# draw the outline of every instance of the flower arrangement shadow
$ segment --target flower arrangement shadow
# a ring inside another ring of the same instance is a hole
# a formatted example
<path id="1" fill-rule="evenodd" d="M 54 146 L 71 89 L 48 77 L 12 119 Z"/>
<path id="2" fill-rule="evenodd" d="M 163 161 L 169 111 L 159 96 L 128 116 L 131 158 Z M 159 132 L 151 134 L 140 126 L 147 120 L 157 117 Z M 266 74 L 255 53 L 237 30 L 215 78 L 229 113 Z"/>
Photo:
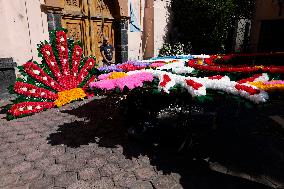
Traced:
<path id="1" fill-rule="evenodd" d="M 254 117 L 245 116 L 249 112 L 245 111 L 240 115 L 243 121 L 237 121 L 231 124 L 225 123 L 226 126 L 222 126 L 216 130 L 207 130 L 207 133 L 198 134 L 201 140 L 192 148 L 177 152 L 176 147 L 180 142 L 177 137 L 179 133 L 178 130 L 172 130 L 155 132 L 155 137 L 161 138 L 162 135 L 164 140 L 160 140 L 160 144 L 156 146 L 150 143 L 147 137 L 141 142 L 141 140 L 135 140 L 128 136 L 129 121 L 129 117 L 125 116 L 125 106 L 124 101 L 121 96 L 113 96 L 103 99 L 90 102 L 76 109 L 65 112 L 89 120 L 83 122 L 77 121 L 59 126 L 57 132 L 51 134 L 47 139 L 49 144 L 54 145 L 65 145 L 72 148 L 76 148 L 91 143 L 96 143 L 100 147 L 114 149 L 118 146 L 122 146 L 124 156 L 129 159 L 136 158 L 142 155 L 150 158 L 150 163 L 165 174 L 176 173 L 181 175 L 180 182 L 184 188 L 208 188 L 212 187 L 219 188 L 252 188 L 270 188 L 263 185 L 252 182 L 245 179 L 234 177 L 213 171 L 209 168 L 210 162 L 204 160 L 205 157 L 209 157 L 209 161 L 221 163 L 233 170 L 246 171 L 253 175 L 262 175 L 268 170 L 271 177 L 279 177 L 279 172 L 284 165 L 279 157 L 284 154 L 280 149 L 283 144 L 278 136 L 273 136 L 266 131 L 264 125 L 268 123 L 265 119 L 257 119 Z M 195 127 L 204 127 L 209 126 L 199 124 L 204 117 L 201 116 L 195 123 Z M 273 159 L 278 162 L 277 167 L 269 160 Z M 253 120 L 258 122 L 253 124 Z M 258 148 L 259 144 L 263 147 Z"/>

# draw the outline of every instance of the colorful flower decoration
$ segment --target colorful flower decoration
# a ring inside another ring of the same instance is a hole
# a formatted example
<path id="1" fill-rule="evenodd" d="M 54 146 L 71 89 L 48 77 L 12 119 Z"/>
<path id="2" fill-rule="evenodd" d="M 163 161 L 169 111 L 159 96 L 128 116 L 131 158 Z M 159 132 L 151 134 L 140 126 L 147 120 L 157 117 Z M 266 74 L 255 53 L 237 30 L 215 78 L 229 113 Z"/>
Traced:
<path id="1" fill-rule="evenodd" d="M 142 87 L 144 82 L 151 82 L 153 79 L 153 75 L 150 73 L 140 72 L 142 73 L 137 73 L 125 76 L 125 77 L 114 79 L 104 79 L 99 81 L 93 82 L 90 83 L 90 87 L 93 89 L 98 88 L 96 89 L 107 90 L 112 90 L 116 88 L 119 88 L 121 91 L 126 87 L 131 90 L 138 87 Z"/>
<path id="2" fill-rule="evenodd" d="M 195 61 L 197 60 L 193 59 L 188 61 L 188 66 L 198 70 L 206 71 L 211 72 L 229 72 L 234 73 L 232 72 L 247 73 L 252 73 L 262 71 L 262 72 L 279 73 L 283 74 L 284 72 L 284 66 L 237 66 L 219 65 L 200 65 Z"/>
<path id="3" fill-rule="evenodd" d="M 23 70 L 22 74 L 29 78 L 29 80 L 23 80 L 17 79 L 17 80 L 14 86 L 14 93 L 24 96 L 25 102 L 21 102 L 13 105 L 8 112 L 15 117 L 21 116 L 38 112 L 57 106 L 58 107 L 62 106 L 75 100 L 86 98 L 86 94 L 80 86 L 86 86 L 90 80 L 94 81 L 94 77 L 88 78 L 89 72 L 95 65 L 95 60 L 89 57 L 86 61 L 82 59 L 82 49 L 79 45 L 75 44 L 72 49 L 68 49 L 68 40 L 65 31 L 55 31 L 55 44 L 43 44 L 39 49 L 43 57 L 42 65 L 34 62 L 28 62 L 23 65 Z M 54 52 L 52 46 L 56 47 L 57 53 Z M 72 60 L 69 60 L 69 52 L 71 53 Z M 58 57 L 59 65 L 56 60 Z M 45 71 L 50 69 L 50 72 Z M 58 55 L 56 59 L 55 54 Z"/>

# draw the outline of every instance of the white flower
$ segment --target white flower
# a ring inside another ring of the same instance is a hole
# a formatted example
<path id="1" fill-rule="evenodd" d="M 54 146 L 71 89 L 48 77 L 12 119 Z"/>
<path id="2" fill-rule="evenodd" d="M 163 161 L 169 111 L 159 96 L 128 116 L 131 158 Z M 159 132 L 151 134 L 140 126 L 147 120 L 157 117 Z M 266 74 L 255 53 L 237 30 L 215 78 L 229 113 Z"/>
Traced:
<path id="1" fill-rule="evenodd" d="M 68 59 L 63 59 L 63 63 L 66 64 L 67 60 Z"/>
<path id="2" fill-rule="evenodd" d="M 60 72 L 59 74 L 58 72 L 57 76 L 61 76 Z"/>
<path id="3" fill-rule="evenodd" d="M 50 56 L 50 52 L 49 51 L 45 51 L 48 56 Z"/>
<path id="4" fill-rule="evenodd" d="M 41 107 L 42 106 L 38 105 L 37 104 L 36 109 L 41 109 Z"/>
<path id="5" fill-rule="evenodd" d="M 35 89 L 31 89 L 30 92 L 31 93 L 35 93 L 37 91 Z"/>
<path id="6" fill-rule="evenodd" d="M 25 110 L 21 107 L 20 106 L 19 111 L 22 111 Z"/>
<path id="7" fill-rule="evenodd" d="M 50 63 L 53 67 L 55 64 L 54 62 L 50 62 Z"/>
<path id="8" fill-rule="evenodd" d="M 47 77 L 45 76 L 42 78 L 45 82 L 47 79 Z"/>
<path id="9" fill-rule="evenodd" d="M 27 108 L 28 110 L 32 110 L 32 106 L 28 106 Z"/>
<path id="10" fill-rule="evenodd" d="M 89 65 L 90 65 L 91 67 L 92 63 L 91 61 Z"/>
<path id="11" fill-rule="evenodd" d="M 27 91 L 27 89 L 28 88 L 24 87 L 20 89 L 23 91 Z"/>
<path id="12" fill-rule="evenodd" d="M 45 94 L 45 92 L 43 92 L 42 91 L 41 96 L 44 96 Z"/>
<path id="13" fill-rule="evenodd" d="M 66 71 L 63 73 L 66 75 L 68 75 L 68 72 Z"/>
<path id="14" fill-rule="evenodd" d="M 33 70 L 33 74 L 34 72 L 37 76 L 38 74 L 39 76 L 40 72 L 39 70 Z"/>
<path id="15" fill-rule="evenodd" d="M 65 41 L 64 37 L 61 37 L 60 40 L 60 42 L 64 42 Z"/>
<path id="16" fill-rule="evenodd" d="M 76 51 L 76 55 L 79 55 L 81 53 L 78 51 Z"/>
<path id="17" fill-rule="evenodd" d="M 64 51 L 65 51 L 65 47 L 61 46 L 61 50 Z"/>
<path id="18" fill-rule="evenodd" d="M 52 87 L 55 83 L 53 82 L 51 82 Z"/>
<path id="19" fill-rule="evenodd" d="M 74 61 L 74 64 L 77 65 L 77 61 Z"/>
<path id="20" fill-rule="evenodd" d="M 74 72 L 74 76 L 77 76 L 76 72 L 75 74 Z"/>

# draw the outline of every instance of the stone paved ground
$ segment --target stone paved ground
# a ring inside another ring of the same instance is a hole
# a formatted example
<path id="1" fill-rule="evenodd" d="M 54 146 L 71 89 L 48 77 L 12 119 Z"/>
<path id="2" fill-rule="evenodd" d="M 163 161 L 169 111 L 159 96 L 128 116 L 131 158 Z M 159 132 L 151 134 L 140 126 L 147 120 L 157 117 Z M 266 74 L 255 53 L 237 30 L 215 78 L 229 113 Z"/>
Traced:
<path id="1" fill-rule="evenodd" d="M 108 189 L 115 188 L 149 189 L 154 188 L 170 188 L 174 189 L 183 188 L 203 189 L 208 188 L 231 188 L 250 189 L 255 188 L 260 189 L 269 187 L 240 178 L 216 172 L 209 169 L 208 165 L 201 161 L 191 159 L 182 155 L 177 155 L 167 152 L 155 153 L 155 150 L 150 150 L 142 144 L 128 138 L 125 131 L 120 125 L 126 119 L 114 113 L 114 107 L 108 104 L 107 100 L 88 100 L 81 102 L 76 102 L 59 109 L 52 109 L 32 116 L 6 122 L 4 112 L 0 112 L 0 187 L 9 189 L 16 188 L 73 188 L 104 188 Z M 9 102 L 1 99 L 0 108 Z"/>

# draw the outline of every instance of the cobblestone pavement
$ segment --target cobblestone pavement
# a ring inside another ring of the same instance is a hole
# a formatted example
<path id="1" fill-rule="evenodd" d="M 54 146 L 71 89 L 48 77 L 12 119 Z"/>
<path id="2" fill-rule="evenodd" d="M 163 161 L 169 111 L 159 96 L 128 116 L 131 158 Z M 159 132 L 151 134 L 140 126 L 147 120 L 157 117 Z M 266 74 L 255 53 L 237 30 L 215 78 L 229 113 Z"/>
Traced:
<path id="1" fill-rule="evenodd" d="M 179 161 L 178 157 L 174 156 L 170 153 L 154 155 L 146 150 L 143 145 L 130 140 L 119 124 L 124 119 L 113 114 L 111 107 L 102 108 L 106 101 L 99 103 L 88 100 L 85 101 L 76 102 L 59 109 L 52 109 L 32 116 L 10 121 L 5 121 L 5 113 L 2 111 L 0 115 L 0 188 L 5 188 L 9 189 L 16 188 L 68 188 L 72 189 L 97 188 L 130 188 L 134 189 L 169 188 L 175 189 L 182 188 L 191 188 L 195 189 L 200 188 L 250 188 L 270 188 L 260 184 L 253 183 L 247 180 L 212 171 L 200 162 L 188 160 L 188 165 L 184 165 L 184 160 Z M 9 103 L 8 101 L 1 100 L 0 108 Z"/>

